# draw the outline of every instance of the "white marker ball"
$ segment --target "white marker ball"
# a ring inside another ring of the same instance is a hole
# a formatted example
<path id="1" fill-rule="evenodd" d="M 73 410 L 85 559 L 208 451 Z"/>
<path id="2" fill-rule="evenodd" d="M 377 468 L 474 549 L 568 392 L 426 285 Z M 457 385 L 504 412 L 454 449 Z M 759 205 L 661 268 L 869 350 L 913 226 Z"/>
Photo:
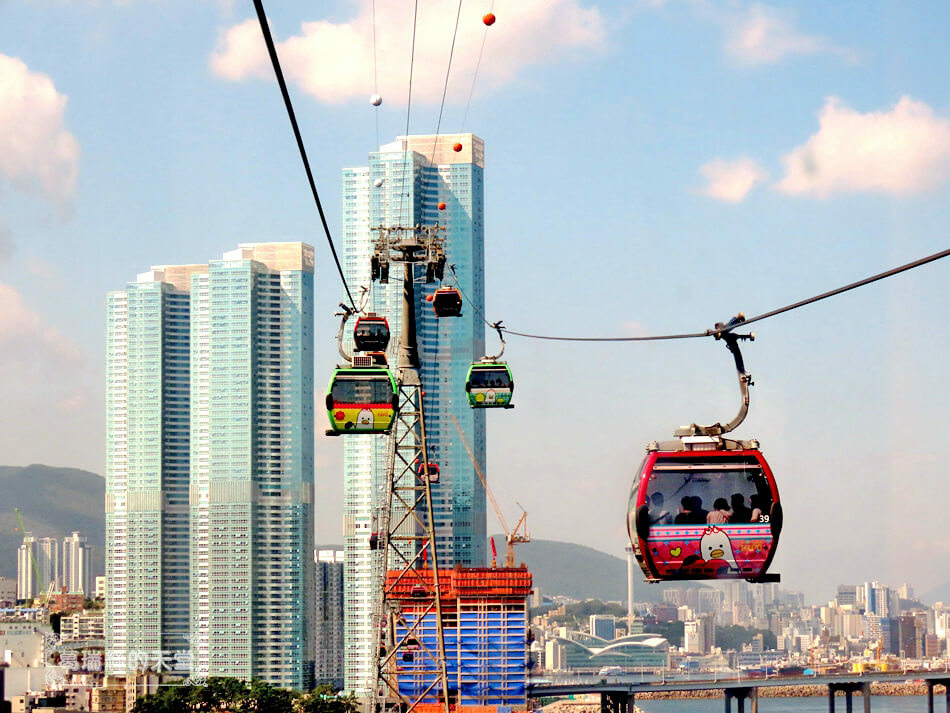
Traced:
<path id="1" fill-rule="evenodd" d="M 379 188 L 383 185 L 383 181 L 381 178 L 377 178 L 374 182 L 375 187 Z"/>
<path id="2" fill-rule="evenodd" d="M 371 96 L 370 101 L 373 106 L 380 106 L 382 102 L 382 98 L 380 94 L 375 94 Z"/>

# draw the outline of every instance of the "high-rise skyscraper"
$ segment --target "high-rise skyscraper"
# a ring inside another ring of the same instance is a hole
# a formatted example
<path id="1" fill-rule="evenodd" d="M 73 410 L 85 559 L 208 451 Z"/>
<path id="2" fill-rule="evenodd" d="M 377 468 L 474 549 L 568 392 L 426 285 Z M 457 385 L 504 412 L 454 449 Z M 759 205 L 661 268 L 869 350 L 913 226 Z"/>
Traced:
<path id="1" fill-rule="evenodd" d="M 57 592 L 60 583 L 58 542 L 56 538 L 35 538 L 31 532 L 25 532 L 23 541 L 18 549 L 17 566 L 17 599 L 29 599 L 44 596 L 51 586 Z"/>
<path id="2" fill-rule="evenodd" d="M 63 541 L 61 562 L 62 572 L 61 586 L 65 587 L 67 592 L 82 592 L 88 599 L 94 596 L 92 573 L 92 546 L 87 543 L 86 537 L 77 532 L 73 532 L 71 536 L 65 537 Z"/>
<path id="3" fill-rule="evenodd" d="M 108 673 L 125 673 L 146 652 L 191 648 L 193 670 L 210 675 L 257 678 L 286 687 L 306 688 L 314 676 L 309 623 L 312 589 L 313 410 L 313 249 L 302 243 L 243 244 L 210 264 L 155 267 L 122 291 L 109 294 L 107 381 L 107 571 L 109 586 L 106 629 Z"/>
<path id="4" fill-rule="evenodd" d="M 455 275 L 446 269 L 446 283 L 457 284 L 468 299 L 461 318 L 437 319 L 427 298 L 437 285 L 423 285 L 422 267 L 418 268 L 415 314 L 426 414 L 426 432 L 430 460 L 440 466 L 440 483 L 432 488 L 439 566 L 480 566 L 486 562 L 486 531 L 485 491 L 450 419 L 455 415 L 483 471 L 485 467 L 485 413 L 469 407 L 464 387 L 470 363 L 485 355 L 484 308 L 483 140 L 470 134 L 459 135 L 402 137 L 369 154 L 369 166 L 344 169 L 344 270 L 351 289 L 370 288 L 366 309 L 387 316 L 393 336 L 388 354 L 394 364 L 402 320 L 403 281 L 401 268 L 392 271 L 388 285 L 370 282 L 370 263 L 377 226 L 443 225 L 447 265 L 455 265 Z M 375 684 L 377 647 L 373 616 L 383 561 L 368 546 L 378 516 L 388 467 L 388 438 L 364 434 L 344 438 L 345 473 L 344 494 L 346 690 L 364 694 Z M 462 151 L 453 151 L 454 143 L 462 144 Z"/>
<path id="5" fill-rule="evenodd" d="M 191 275 L 208 270 L 204 265 L 158 267 L 141 274 L 123 290 L 110 293 L 107 298 L 106 403 L 106 574 L 109 585 L 106 613 L 107 673 L 126 674 L 149 652 L 187 649 L 190 626 L 189 552 L 190 340 Z"/>
<path id="6" fill-rule="evenodd" d="M 36 569 L 34 565 L 36 557 L 36 542 L 31 532 L 24 532 L 24 539 L 18 549 L 17 558 L 17 586 L 16 599 L 21 600 L 31 599 L 38 595 L 37 588 Z"/>
<path id="7" fill-rule="evenodd" d="M 343 636 L 343 613 L 344 609 L 343 582 L 344 552 L 337 550 L 321 550 L 316 554 L 315 618 L 314 623 L 316 651 L 315 655 L 316 667 L 315 683 L 320 684 L 327 683 L 339 688 L 343 686 L 343 657 L 344 653 Z"/>

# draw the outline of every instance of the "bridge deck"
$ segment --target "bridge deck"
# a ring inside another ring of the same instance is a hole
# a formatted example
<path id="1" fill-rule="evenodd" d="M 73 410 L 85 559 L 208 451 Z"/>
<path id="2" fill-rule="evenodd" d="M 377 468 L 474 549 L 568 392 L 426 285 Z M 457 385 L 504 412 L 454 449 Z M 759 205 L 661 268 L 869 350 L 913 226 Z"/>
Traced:
<path id="1" fill-rule="evenodd" d="M 581 694 L 624 693 L 631 695 L 652 692 L 718 690 L 738 688 L 750 688 L 803 685 L 856 684 L 868 682 L 901 682 L 909 680 L 933 681 L 941 683 L 950 682 L 950 672 L 873 672 L 845 674 L 790 677 L 756 678 L 735 678 L 715 680 L 628 682 L 600 678 L 585 682 L 554 684 L 547 683 L 528 684 L 528 698 L 557 697 Z"/>

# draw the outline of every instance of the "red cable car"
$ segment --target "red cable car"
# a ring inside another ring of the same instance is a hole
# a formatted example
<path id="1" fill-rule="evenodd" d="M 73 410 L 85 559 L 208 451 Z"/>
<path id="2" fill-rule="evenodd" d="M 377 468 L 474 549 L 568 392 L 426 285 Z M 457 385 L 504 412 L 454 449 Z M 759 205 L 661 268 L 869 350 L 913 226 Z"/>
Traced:
<path id="1" fill-rule="evenodd" d="M 428 462 L 428 479 L 430 483 L 438 483 L 440 479 L 440 470 L 438 465 L 433 462 Z M 417 476 L 421 479 L 426 478 L 425 471 L 422 461 L 417 461 L 416 468 Z"/>
<path id="2" fill-rule="evenodd" d="M 387 319 L 374 313 L 358 317 L 354 328 L 353 337 L 356 350 L 362 352 L 386 352 L 390 339 L 390 330 Z"/>
<path id="3" fill-rule="evenodd" d="M 717 331 L 716 338 L 724 340 L 735 359 L 743 401 L 738 416 L 726 425 L 692 426 L 676 431 L 674 441 L 651 444 L 632 486 L 628 512 L 628 531 L 635 555 L 648 581 L 730 579 L 744 579 L 755 582 L 779 581 L 779 575 L 767 571 L 774 557 L 784 518 L 775 479 L 755 440 L 741 441 L 722 437 L 739 425 L 748 413 L 750 377 L 745 371 L 737 340 L 754 338 L 753 334 L 741 335 L 728 331 Z M 745 319 L 741 314 L 725 325 L 717 324 L 717 330 L 731 330 Z"/>
<path id="4" fill-rule="evenodd" d="M 457 288 L 449 287 L 440 287 L 432 294 L 431 299 L 434 311 L 437 317 L 461 317 L 463 303 L 461 293 Z"/>

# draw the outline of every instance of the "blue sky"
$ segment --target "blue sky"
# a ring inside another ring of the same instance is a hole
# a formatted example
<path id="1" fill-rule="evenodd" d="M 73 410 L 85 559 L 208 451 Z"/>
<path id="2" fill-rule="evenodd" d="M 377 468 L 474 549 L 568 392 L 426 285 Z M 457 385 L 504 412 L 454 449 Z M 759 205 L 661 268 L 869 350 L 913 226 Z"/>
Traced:
<path id="1" fill-rule="evenodd" d="M 820 3 L 662 1 L 498 0 L 467 118 L 465 110 L 489 1 L 464 0 L 442 131 L 472 130 L 486 141 L 487 314 L 521 331 L 576 335 L 649 334 L 702 330 L 738 311 L 756 314 L 947 247 L 950 167 L 950 86 L 946 81 L 948 7 L 943 3 L 856 2 Z M 153 264 L 206 261 L 244 241 L 305 240 L 317 246 L 317 381 L 334 364 L 335 306 L 342 297 L 278 92 L 265 63 L 250 1 L 8 0 L 0 3 L 0 403 L 0 463 L 73 465 L 104 473 L 104 296 Z M 912 582 L 921 592 L 944 582 L 950 542 L 945 532 L 948 314 L 946 264 L 940 263 L 755 326 L 758 338 L 744 350 L 754 379 L 751 414 L 739 435 L 759 437 L 778 478 L 788 520 L 774 569 L 813 599 L 830 598 L 837 582 Z M 517 500 L 527 508 L 532 534 L 622 552 L 627 490 L 646 442 L 669 436 L 677 425 L 731 418 L 738 396 L 729 354 L 713 340 L 621 345 L 562 344 L 511 339 L 507 353 L 517 377 L 516 410 L 489 416 L 489 476 L 512 521 Z M 370 0 L 312 4 L 287 0 L 268 7 L 331 228 L 340 236 L 341 167 L 363 165 L 377 141 L 388 142 L 405 129 L 411 8 L 409 0 L 377 2 L 378 110 L 372 109 L 372 17 Z M 420 0 L 411 133 L 434 132 L 457 2 Z M 318 439 L 318 538 L 340 542 L 341 443 Z"/>

